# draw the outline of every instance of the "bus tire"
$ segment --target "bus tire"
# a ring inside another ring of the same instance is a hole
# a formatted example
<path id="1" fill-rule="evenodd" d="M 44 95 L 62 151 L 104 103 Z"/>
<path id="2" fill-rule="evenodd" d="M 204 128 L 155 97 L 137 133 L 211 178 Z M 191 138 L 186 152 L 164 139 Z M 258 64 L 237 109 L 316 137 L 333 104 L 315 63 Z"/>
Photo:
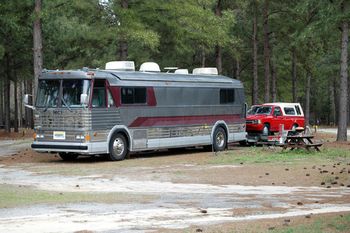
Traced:
<path id="1" fill-rule="evenodd" d="M 128 150 L 128 146 L 127 141 L 124 135 L 120 133 L 114 133 L 111 138 L 110 142 L 109 143 L 109 153 L 107 157 L 110 161 L 117 161 L 124 160 L 129 151 Z"/>
<path id="2" fill-rule="evenodd" d="M 221 151 L 225 150 L 227 143 L 227 136 L 225 130 L 221 127 L 217 127 L 214 132 L 213 137 L 213 148 L 215 152 L 220 151 Z"/>
<path id="3" fill-rule="evenodd" d="M 78 155 L 79 154 L 71 153 L 61 152 L 59 153 L 58 153 L 62 160 L 67 161 L 73 161 L 77 159 Z"/>

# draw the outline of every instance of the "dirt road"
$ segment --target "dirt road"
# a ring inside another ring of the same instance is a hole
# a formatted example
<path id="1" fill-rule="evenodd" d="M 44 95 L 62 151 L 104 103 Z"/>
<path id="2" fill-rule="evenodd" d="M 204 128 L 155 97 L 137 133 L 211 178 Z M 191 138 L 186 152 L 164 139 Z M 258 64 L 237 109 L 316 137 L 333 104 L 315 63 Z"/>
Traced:
<path id="1" fill-rule="evenodd" d="M 216 224 L 223 224 L 246 221 L 253 222 L 259 220 L 287 218 L 328 213 L 350 212 L 350 181 L 348 175 L 338 174 L 337 185 L 327 186 L 321 184 L 325 176 L 320 171 L 332 172 L 337 174 L 341 171 L 350 171 L 350 164 L 345 161 L 335 164 L 331 161 L 327 164 L 309 163 L 291 164 L 287 163 L 268 165 L 245 164 L 231 165 L 220 165 L 208 163 L 215 156 L 211 153 L 195 150 L 137 156 L 132 159 L 116 163 L 106 162 L 101 159 L 84 158 L 72 163 L 63 162 L 54 155 L 33 153 L 27 149 L 13 155 L 2 157 L 0 163 L 0 186 L 14 188 L 29 195 L 33 192 L 40 196 L 42 191 L 51 195 L 54 199 L 78 194 L 78 198 L 60 203 L 33 202 L 35 195 L 26 204 L 3 206 L 0 210 L 0 232 L 74 232 L 78 231 L 107 232 L 142 232 L 181 229 L 193 226 L 204 227 Z M 1 142 L 10 151 L 13 145 Z M 235 149 L 237 153 L 248 148 Z M 84 196 L 80 201 L 80 195 Z"/>

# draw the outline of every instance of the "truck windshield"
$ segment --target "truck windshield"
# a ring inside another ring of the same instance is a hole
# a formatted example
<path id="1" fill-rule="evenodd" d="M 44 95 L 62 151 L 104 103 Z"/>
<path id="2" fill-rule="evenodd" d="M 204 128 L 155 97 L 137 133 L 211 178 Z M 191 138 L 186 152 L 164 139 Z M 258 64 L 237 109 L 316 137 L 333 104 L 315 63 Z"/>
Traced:
<path id="1" fill-rule="evenodd" d="M 262 108 L 262 106 L 258 108 L 256 112 L 256 114 L 264 114 L 268 115 L 271 114 L 272 107 L 267 107 L 263 106 Z"/>
<path id="2" fill-rule="evenodd" d="M 248 115 L 252 115 L 256 114 L 257 110 L 262 106 L 257 106 L 255 105 L 251 107 L 247 112 Z"/>
<path id="3" fill-rule="evenodd" d="M 81 79 L 77 80 L 39 80 L 38 89 L 37 99 L 36 103 L 37 107 L 52 108 L 56 108 L 60 106 L 69 108 L 80 107 L 84 106 L 80 102 L 80 98 L 81 94 L 85 94 L 89 97 L 90 89 L 90 80 L 84 80 Z"/>

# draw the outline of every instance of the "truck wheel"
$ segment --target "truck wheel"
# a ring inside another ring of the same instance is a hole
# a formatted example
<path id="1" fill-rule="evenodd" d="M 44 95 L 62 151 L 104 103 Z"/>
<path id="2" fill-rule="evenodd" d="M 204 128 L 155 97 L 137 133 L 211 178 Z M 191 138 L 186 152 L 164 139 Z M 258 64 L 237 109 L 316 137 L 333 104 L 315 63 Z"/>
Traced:
<path id="1" fill-rule="evenodd" d="M 125 136 L 119 133 L 115 133 L 111 138 L 111 139 L 109 143 L 109 153 L 107 157 L 110 161 L 119 161 L 125 159 L 125 158 L 129 151 L 128 150 L 127 140 L 126 140 Z"/>
<path id="2" fill-rule="evenodd" d="M 214 150 L 215 152 L 219 151 L 223 151 L 226 147 L 227 142 L 227 138 L 225 130 L 221 127 L 219 127 L 215 129 L 213 139 L 213 144 Z"/>
<path id="3" fill-rule="evenodd" d="M 67 161 L 74 161 L 76 158 L 77 160 L 78 154 L 72 153 L 60 152 L 59 155 L 62 159 L 62 160 Z"/>
<path id="4" fill-rule="evenodd" d="M 268 128 L 270 128 L 268 124 L 265 124 L 262 132 L 263 135 L 266 136 L 270 135 L 270 129 Z"/>

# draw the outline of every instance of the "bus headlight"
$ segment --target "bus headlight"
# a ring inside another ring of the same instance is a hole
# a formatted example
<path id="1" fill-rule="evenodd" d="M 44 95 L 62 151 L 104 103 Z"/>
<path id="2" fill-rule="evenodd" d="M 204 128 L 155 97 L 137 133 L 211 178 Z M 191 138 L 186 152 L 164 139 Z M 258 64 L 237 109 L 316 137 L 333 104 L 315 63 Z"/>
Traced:
<path id="1" fill-rule="evenodd" d="M 84 135 L 76 135 L 76 140 L 84 140 L 85 139 Z"/>
<path id="2" fill-rule="evenodd" d="M 44 138 L 44 134 L 42 134 L 36 133 L 38 134 L 34 134 L 34 137 L 37 139 L 43 139 Z"/>

